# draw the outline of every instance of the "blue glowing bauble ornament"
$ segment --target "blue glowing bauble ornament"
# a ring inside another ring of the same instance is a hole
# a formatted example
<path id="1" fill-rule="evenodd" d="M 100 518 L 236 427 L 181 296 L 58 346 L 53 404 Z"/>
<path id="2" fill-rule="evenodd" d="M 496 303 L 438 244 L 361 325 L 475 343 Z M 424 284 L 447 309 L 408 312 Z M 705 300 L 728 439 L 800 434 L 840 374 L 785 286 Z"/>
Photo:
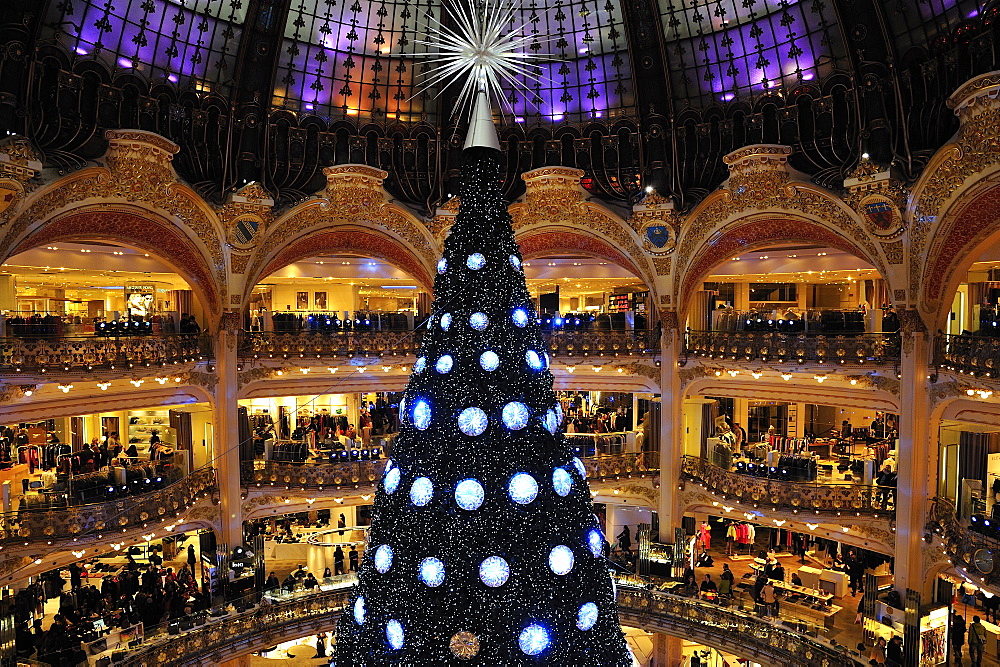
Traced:
<path id="1" fill-rule="evenodd" d="M 478 331 L 483 331 L 488 326 L 489 322 L 487 315 L 481 312 L 476 312 L 469 316 L 469 323 L 472 328 Z"/>
<path id="2" fill-rule="evenodd" d="M 530 416 L 530 410 L 524 403 L 513 401 L 506 404 L 502 410 L 502 419 L 504 424 L 508 429 L 515 430 L 519 430 L 525 428 L 528 424 Z"/>
<path id="3" fill-rule="evenodd" d="M 414 404 L 412 421 L 414 426 L 419 430 L 424 430 L 428 428 L 430 424 L 432 415 L 430 404 L 425 400 L 421 399 Z"/>
<path id="4" fill-rule="evenodd" d="M 500 359 L 496 353 L 488 350 L 482 353 L 479 360 L 480 366 L 487 371 L 494 371 L 499 367 Z"/>
<path id="5" fill-rule="evenodd" d="M 572 570 L 574 563 L 574 556 L 572 551 L 568 546 L 560 545 L 553 548 L 550 552 L 548 561 L 551 570 L 558 575 L 566 575 Z"/>
<path id="6" fill-rule="evenodd" d="M 520 633 L 519 640 L 519 646 L 522 652 L 527 655 L 534 656 L 539 654 L 546 650 L 550 644 L 550 638 L 548 630 L 539 624 L 533 624 L 528 626 Z"/>
<path id="7" fill-rule="evenodd" d="M 435 366 L 436 371 L 441 374 L 446 374 L 453 368 L 453 359 L 451 355 L 446 354 L 441 356 L 438 360 Z"/>
<path id="8" fill-rule="evenodd" d="M 472 253 L 467 259 L 466 265 L 471 270 L 479 270 L 485 265 L 486 259 L 482 253 Z"/>
<path id="9" fill-rule="evenodd" d="M 544 421 L 545 428 L 553 435 L 557 432 L 559 424 L 558 418 L 555 412 L 550 408 L 546 413 Z"/>
<path id="10" fill-rule="evenodd" d="M 413 366 L 413 372 L 418 374 L 423 372 L 426 367 L 426 357 L 419 357 L 415 362 Z"/>
<path id="11" fill-rule="evenodd" d="M 399 468 L 394 467 L 387 471 L 384 477 L 384 487 L 387 494 L 393 494 L 396 490 L 400 481 L 400 476 L 401 474 Z"/>
<path id="12" fill-rule="evenodd" d="M 360 595 L 356 600 L 353 606 L 353 615 L 355 622 L 359 625 L 363 625 L 365 620 L 366 612 L 364 597 Z"/>
<path id="13" fill-rule="evenodd" d="M 442 330 L 447 331 L 449 330 L 452 322 L 452 315 L 449 313 L 445 313 L 440 317 L 440 322 Z"/>
<path id="14" fill-rule="evenodd" d="M 587 475 L 586 474 L 586 469 L 579 457 L 574 457 L 572 461 L 574 466 L 578 472 L 581 477 L 585 479 Z"/>
<path id="15" fill-rule="evenodd" d="M 600 557 L 603 555 L 604 545 L 604 540 L 599 530 L 595 529 L 591 529 L 587 534 L 587 539 L 588 547 L 594 557 Z"/>
<path id="16" fill-rule="evenodd" d="M 422 582 L 429 587 L 436 587 L 443 583 L 445 576 L 445 570 L 443 562 L 437 558 L 429 557 L 422 560 L 419 566 L 419 575 Z"/>
<path id="17" fill-rule="evenodd" d="M 433 497 L 433 485 L 431 481 L 428 477 L 419 477 L 412 483 L 410 491 L 410 498 L 412 503 L 417 506 L 424 506 L 428 504 Z"/>
<path id="18" fill-rule="evenodd" d="M 447 270 L 447 261 L 445 258 L 441 258 L 437 263 L 437 270 L 438 274 L 444 274 Z"/>
<path id="19" fill-rule="evenodd" d="M 484 487 L 475 479 L 470 478 L 461 481 L 457 484 L 454 493 L 457 504 L 463 509 L 470 511 L 476 510 L 482 505 L 485 494 Z"/>
<path id="20" fill-rule="evenodd" d="M 525 359 L 529 367 L 533 370 L 539 371 L 544 368 L 544 362 L 538 353 L 533 350 L 527 350 L 525 353 Z"/>
<path id="21" fill-rule="evenodd" d="M 567 496 L 571 492 L 573 483 L 572 476 L 563 468 L 559 467 L 554 470 L 552 478 L 554 491 L 560 496 L 563 497 Z"/>
<path id="22" fill-rule="evenodd" d="M 592 602 L 586 602 L 579 608 L 577 619 L 577 628 L 583 631 L 588 631 L 594 626 L 597 620 L 599 611 L 597 605 Z"/>
<path id="23" fill-rule="evenodd" d="M 477 436 L 483 433 L 487 429 L 488 423 L 488 418 L 485 412 L 479 408 L 475 407 L 471 407 L 463 410 L 458 417 L 458 426 L 463 433 L 469 436 Z"/>
<path id="24" fill-rule="evenodd" d="M 538 491 L 538 486 L 536 481 L 529 473 L 516 473 L 510 480 L 508 486 L 508 494 L 513 502 L 524 505 L 530 503 L 537 497 Z"/>
<path id="25" fill-rule="evenodd" d="M 512 321 L 517 327 L 522 328 L 527 326 L 529 319 L 527 311 L 523 308 L 519 308 L 514 310 L 511 316 Z"/>
<path id="26" fill-rule="evenodd" d="M 387 572 L 391 567 L 393 559 L 393 550 L 391 546 L 385 544 L 378 547 L 375 552 L 374 561 L 375 567 L 378 572 L 383 574 Z"/>
<path id="27" fill-rule="evenodd" d="M 512 267 L 516 270 L 520 270 L 522 265 L 520 259 L 514 255 L 510 255 L 509 260 Z"/>
<path id="28" fill-rule="evenodd" d="M 400 650 L 404 644 L 404 633 L 402 625 L 398 620 L 392 619 L 386 624 L 386 640 L 392 650 Z"/>
<path id="29" fill-rule="evenodd" d="M 510 571 L 508 563 L 502 558 L 498 556 L 492 556 L 481 562 L 479 569 L 479 575 L 482 582 L 487 586 L 492 588 L 496 588 L 505 584 L 509 577 Z"/>

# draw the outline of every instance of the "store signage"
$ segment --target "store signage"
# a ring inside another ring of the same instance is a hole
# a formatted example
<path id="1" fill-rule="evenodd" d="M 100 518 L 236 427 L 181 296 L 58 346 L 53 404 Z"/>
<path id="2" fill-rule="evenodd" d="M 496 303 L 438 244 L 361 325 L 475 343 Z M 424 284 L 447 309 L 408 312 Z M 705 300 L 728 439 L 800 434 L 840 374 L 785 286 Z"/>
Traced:
<path id="1" fill-rule="evenodd" d="M 153 314 L 156 289 L 154 285 L 134 284 L 126 284 L 124 289 L 127 315 L 131 318 L 146 318 Z"/>

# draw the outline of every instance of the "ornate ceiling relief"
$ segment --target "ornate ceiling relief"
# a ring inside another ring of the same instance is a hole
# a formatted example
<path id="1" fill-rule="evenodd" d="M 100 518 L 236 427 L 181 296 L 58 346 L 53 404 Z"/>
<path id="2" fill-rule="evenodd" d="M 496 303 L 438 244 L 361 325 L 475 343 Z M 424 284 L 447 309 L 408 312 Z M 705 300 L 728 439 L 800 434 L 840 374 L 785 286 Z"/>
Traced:
<path id="1" fill-rule="evenodd" d="M 32 181 L 42 169 L 41 158 L 27 139 L 8 137 L 0 142 L 0 227 L 12 218 L 20 203 L 32 188 Z"/>
<path id="2" fill-rule="evenodd" d="M 854 171 L 845 179 L 844 184 L 849 194 L 847 202 L 858 214 L 864 222 L 869 232 L 877 237 L 888 240 L 898 238 L 905 230 L 901 211 L 905 210 L 908 199 L 908 191 L 901 181 L 893 175 L 890 169 L 884 169 L 864 156 Z M 890 259 L 889 263 L 902 263 L 901 254 L 898 262 L 894 262 Z"/>
<path id="3" fill-rule="evenodd" d="M 628 220 L 629 224 L 642 240 L 644 249 L 653 254 L 658 276 L 669 274 L 671 265 L 670 258 L 660 259 L 654 256 L 673 253 L 676 247 L 677 236 L 682 220 L 674 208 L 673 202 L 662 196 L 654 188 L 649 188 L 644 198 L 633 206 L 633 212 Z"/>
<path id="4" fill-rule="evenodd" d="M 953 271 L 947 266 L 963 255 L 996 220 L 995 210 L 958 225 L 954 215 L 945 220 L 944 216 L 971 177 L 995 171 L 1000 162 L 1000 72 L 992 72 L 973 78 L 953 93 L 947 102 L 960 119 L 960 128 L 955 141 L 942 147 L 931 160 L 914 189 L 911 217 L 910 251 L 915 260 L 921 258 L 928 241 L 927 262 L 913 261 L 910 266 L 909 283 L 910 298 L 916 299 L 922 279 L 924 292 L 921 307 L 926 313 L 935 311 Z M 932 227 L 939 223 L 938 227 L 931 236 Z"/>
<path id="5" fill-rule="evenodd" d="M 350 225 L 388 233 L 399 246 L 415 256 L 415 261 L 405 261 L 385 247 L 357 247 L 357 251 L 386 259 L 414 275 L 416 279 L 429 282 L 428 267 L 435 263 L 438 253 L 437 244 L 422 224 L 411 214 L 391 201 L 382 184 L 388 172 L 362 165 L 342 165 L 323 169 L 328 185 L 318 198 L 307 201 L 293 208 L 271 224 L 255 251 L 247 276 L 259 278 L 258 273 L 266 268 L 274 271 L 281 266 L 273 266 L 275 259 L 291 246 L 320 228 L 326 233 L 339 226 Z M 369 232 L 365 238 L 374 236 Z"/>
<path id="6" fill-rule="evenodd" d="M 806 238 L 846 250 L 871 263 L 885 276 L 886 270 L 879 250 L 852 210 L 833 194 L 819 187 L 798 179 L 786 163 L 792 147 L 778 145 L 754 145 L 732 152 L 723 159 L 730 167 L 730 178 L 725 187 L 713 193 L 688 216 L 681 231 L 673 284 L 676 295 L 684 292 L 706 272 L 712 269 L 734 252 L 763 242 Z M 738 229 L 733 237 L 729 238 L 726 231 Z"/>
<path id="7" fill-rule="evenodd" d="M 523 200 L 508 207 L 513 219 L 513 226 L 516 234 L 530 227 L 543 225 L 550 226 L 563 226 L 602 237 L 629 259 L 630 267 L 649 285 L 653 284 L 648 275 L 646 256 L 625 224 L 605 208 L 588 200 L 588 194 L 579 183 L 585 172 L 578 169 L 563 167 L 545 167 L 521 174 L 527 188 Z"/>
<path id="8" fill-rule="evenodd" d="M 227 292 L 227 269 L 218 232 L 218 222 L 212 211 L 197 194 L 185 185 L 177 182 L 171 164 L 173 156 L 179 149 L 176 144 L 154 133 L 138 130 L 109 130 L 104 133 L 109 145 L 104 157 L 107 168 L 90 168 L 81 170 L 44 188 L 32 198 L 27 209 L 17 212 L 0 245 L 0 254 L 10 250 L 31 226 L 74 204 L 90 199 L 117 199 L 146 205 L 169 213 L 171 219 L 191 231 L 183 235 L 205 249 L 201 251 L 211 258 L 215 287 L 224 298 Z"/>

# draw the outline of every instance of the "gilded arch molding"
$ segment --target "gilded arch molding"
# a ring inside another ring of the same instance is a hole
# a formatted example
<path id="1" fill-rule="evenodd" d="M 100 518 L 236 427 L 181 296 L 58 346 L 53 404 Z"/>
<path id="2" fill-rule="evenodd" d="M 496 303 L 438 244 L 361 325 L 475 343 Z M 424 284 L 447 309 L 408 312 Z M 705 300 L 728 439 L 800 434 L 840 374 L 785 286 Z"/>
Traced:
<path id="1" fill-rule="evenodd" d="M 563 167 L 545 167 L 522 174 L 526 187 L 524 198 L 509 207 L 516 237 L 521 244 L 528 244 L 529 251 L 556 248 L 570 244 L 566 249 L 577 250 L 609 259 L 635 272 L 654 291 L 656 271 L 651 270 L 649 260 L 634 229 L 621 217 L 605 207 L 590 200 L 581 183 L 584 172 L 578 169 Z M 555 238 L 550 233 L 566 237 L 562 244 Z M 544 248 L 546 243 L 552 247 Z"/>
<path id="2" fill-rule="evenodd" d="M 983 205 L 996 199 L 978 201 L 982 197 L 994 197 L 989 191 L 998 187 L 997 175 L 1000 170 L 1000 70 L 970 79 L 949 98 L 948 105 L 959 116 L 960 128 L 953 141 L 937 151 L 915 184 L 907 215 L 911 220 L 910 251 L 913 258 L 908 275 L 908 288 L 911 299 L 918 300 L 920 311 L 939 320 L 938 310 L 955 284 L 955 275 L 967 255 L 989 236 L 986 228 L 997 220 L 997 215 L 991 218 Z"/>
<path id="3" fill-rule="evenodd" d="M 150 218 L 168 222 L 175 231 L 188 239 L 201 257 L 197 264 L 208 266 L 213 288 L 209 290 L 206 282 L 202 286 L 204 292 L 219 295 L 206 301 L 206 307 L 216 314 L 227 293 L 227 266 L 225 249 L 222 244 L 221 225 L 213 209 L 191 188 L 177 180 L 171 164 L 172 157 L 180 149 L 176 144 L 156 134 L 139 130 L 109 130 L 104 133 L 108 143 L 103 166 L 85 168 L 39 188 L 18 204 L 0 238 L 0 258 L 6 258 L 28 237 L 34 234 L 50 220 L 75 208 L 105 205 L 128 205 L 136 211 L 144 210 Z M 0 146 L 0 150 L 9 156 L 9 149 Z M 146 243 L 156 242 L 151 237 Z"/>
<path id="4" fill-rule="evenodd" d="M 884 251 L 866 230 L 857 213 L 836 195 L 807 181 L 788 166 L 787 160 L 792 148 L 780 145 L 754 145 L 735 151 L 724 158 L 730 169 L 730 177 L 723 188 L 712 193 L 689 214 L 681 227 L 673 279 L 673 292 L 678 304 L 696 283 L 722 262 L 735 255 L 776 242 L 792 240 L 814 241 L 849 252 L 876 268 L 884 279 L 891 280 Z"/>
<path id="5" fill-rule="evenodd" d="M 387 172 L 362 165 L 340 165 L 326 168 L 327 186 L 321 196 L 299 204 L 276 219 L 258 244 L 234 271 L 245 275 L 243 292 L 247 293 L 260 278 L 289 263 L 288 258 L 299 255 L 294 261 L 305 256 L 303 244 L 314 244 L 313 254 L 322 250 L 317 239 L 325 234 L 335 234 L 341 237 L 336 249 L 356 252 L 381 258 L 410 273 L 417 280 L 429 287 L 433 283 L 431 270 L 439 251 L 438 244 L 420 219 L 393 201 L 382 185 Z M 362 245 L 350 248 L 347 232 L 364 235 L 353 239 Z"/>
<path id="6" fill-rule="evenodd" d="M 85 205 L 73 206 L 51 217 L 22 237 L 16 246 L 9 248 L 9 256 L 43 245 L 56 242 L 93 240 L 122 243 L 154 254 L 184 278 L 198 294 L 199 299 L 209 312 L 218 312 L 220 307 L 220 290 L 212 270 L 201 251 L 188 235 L 168 218 L 140 207 L 129 205 L 89 203 Z"/>

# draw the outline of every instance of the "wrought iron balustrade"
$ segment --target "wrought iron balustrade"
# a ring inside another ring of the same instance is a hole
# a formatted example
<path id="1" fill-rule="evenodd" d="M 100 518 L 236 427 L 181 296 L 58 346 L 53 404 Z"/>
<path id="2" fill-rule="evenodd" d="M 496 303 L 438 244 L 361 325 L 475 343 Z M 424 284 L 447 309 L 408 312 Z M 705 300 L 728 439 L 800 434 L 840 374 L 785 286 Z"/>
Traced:
<path id="1" fill-rule="evenodd" d="M 741 656 L 753 657 L 767 664 L 806 664 L 827 667 L 853 667 L 859 663 L 843 647 L 744 612 L 658 592 L 621 588 L 618 594 L 618 606 L 623 624 L 701 640 Z M 253 610 L 208 621 L 203 625 L 180 635 L 159 638 L 129 652 L 121 663 L 125 667 L 215 664 L 303 636 L 332 631 L 349 600 L 350 588 L 317 593 L 258 607 Z"/>
<path id="2" fill-rule="evenodd" d="M 937 534 L 944 542 L 945 549 L 955 565 L 965 569 L 972 576 L 979 577 L 981 582 L 990 586 L 995 590 L 1000 589 L 1000 569 L 995 562 L 1000 555 L 1000 531 L 992 521 L 990 525 L 981 525 L 980 530 L 973 530 L 969 525 L 958 518 L 954 502 L 950 499 L 937 497 L 933 499 L 928 521 L 927 532 Z M 990 555 L 990 561 L 976 557 L 982 549 Z M 980 568 L 980 564 L 988 563 L 989 567 Z"/>
<path id="3" fill-rule="evenodd" d="M 620 357 L 657 355 L 660 343 L 655 331 L 640 329 L 633 330 L 553 330 L 543 331 L 542 335 L 550 355 L 556 357 Z"/>
<path id="4" fill-rule="evenodd" d="M 890 507 L 889 499 L 895 502 L 895 490 L 876 486 L 849 482 L 826 483 L 820 482 L 794 482 L 758 477 L 726 470 L 700 457 L 684 456 L 681 473 L 688 479 L 702 484 L 710 491 L 734 502 L 796 513 L 868 516 L 892 518 L 895 514 L 894 506 Z"/>
<path id="5" fill-rule="evenodd" d="M 799 334 L 771 332 L 720 331 L 688 331 L 686 351 L 689 356 L 708 359 L 761 362 L 783 362 L 881 366 L 899 363 L 900 355 L 900 338 L 898 333 L 859 334 L 853 335 Z"/>
<path id="6" fill-rule="evenodd" d="M 850 654 L 847 648 L 781 625 L 780 621 L 757 617 L 739 610 L 723 607 L 715 604 L 658 592 L 623 587 L 618 590 L 617 601 L 622 624 L 702 642 L 743 657 L 751 657 L 764 664 L 785 665 L 810 665 L 830 667 L 853 667 L 862 663 Z"/>
<path id="7" fill-rule="evenodd" d="M 965 335 L 940 335 L 937 340 L 935 363 L 940 368 L 954 371 L 976 377 L 1000 377 L 1000 338 Z"/>
<path id="8" fill-rule="evenodd" d="M 387 459 L 323 463 L 309 462 L 298 463 L 260 460 L 242 462 L 241 467 L 242 483 L 247 486 L 267 486 L 316 489 L 360 489 L 364 487 L 374 487 L 381 478 Z M 615 479 L 646 476 L 658 473 L 658 454 L 650 452 L 606 454 L 582 458 L 588 477 L 592 480 Z"/>
<path id="9" fill-rule="evenodd" d="M 11 337 L 0 339 L 0 374 L 51 372 L 86 372 L 103 369 L 124 371 L 139 367 L 151 367 L 202 360 L 212 356 L 210 339 L 206 336 L 175 334 L 160 335 L 112 337 L 94 336 L 82 336 L 31 338 Z"/>
<path id="10" fill-rule="evenodd" d="M 207 467 L 198 470 L 161 490 L 101 503 L 40 510 L 20 510 L 0 515 L 0 544 L 23 544 L 27 542 L 52 541 L 144 527 L 152 523 L 167 522 L 206 494 L 212 494 L 217 488 L 215 469 Z"/>

